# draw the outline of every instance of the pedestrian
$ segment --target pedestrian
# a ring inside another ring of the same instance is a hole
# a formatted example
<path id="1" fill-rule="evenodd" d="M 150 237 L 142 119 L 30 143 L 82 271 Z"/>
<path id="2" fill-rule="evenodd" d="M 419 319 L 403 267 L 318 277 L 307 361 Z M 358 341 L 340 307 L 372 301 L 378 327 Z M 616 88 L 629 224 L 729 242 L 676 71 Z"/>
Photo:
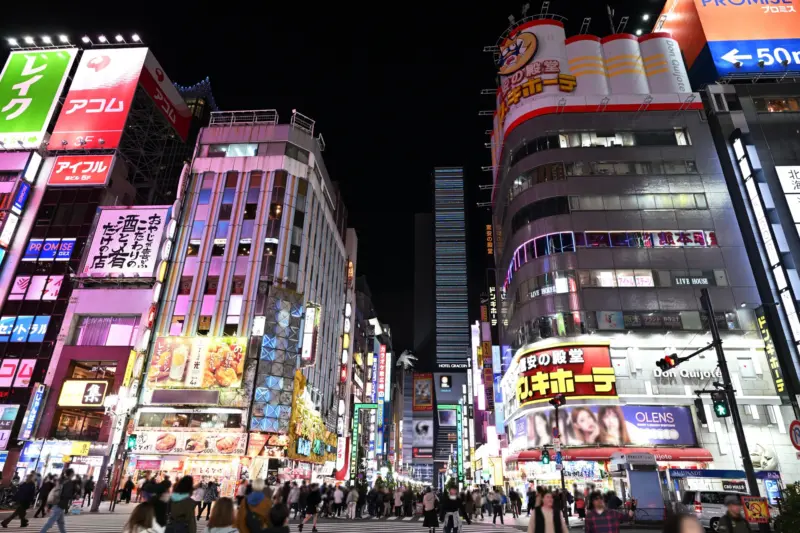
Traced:
<path id="1" fill-rule="evenodd" d="M 343 488 L 339 485 L 335 490 L 333 495 L 334 503 L 334 512 L 336 517 L 340 517 L 343 506 L 345 500 L 345 496 Z"/>
<path id="2" fill-rule="evenodd" d="M 705 533 L 704 529 L 695 515 L 677 513 L 679 514 L 672 514 L 666 518 L 663 528 L 663 533 Z"/>
<path id="3" fill-rule="evenodd" d="M 140 504 L 135 507 L 124 527 L 123 533 L 163 533 L 164 529 L 156 522 L 155 518 L 154 509 L 152 503 L 145 502 Z"/>
<path id="4" fill-rule="evenodd" d="M 196 533 L 197 527 L 194 513 L 195 507 L 195 503 L 191 496 L 194 487 L 193 478 L 190 476 L 185 476 L 176 483 L 169 500 L 168 518 L 166 528 L 166 533 Z M 160 497 L 157 501 L 161 502 Z"/>
<path id="5" fill-rule="evenodd" d="M 367 494 L 366 498 L 367 500 L 367 511 L 370 516 L 376 516 L 377 497 L 377 493 L 376 488 L 372 487 Z"/>
<path id="6" fill-rule="evenodd" d="M 303 481 L 300 488 L 298 496 L 297 505 L 297 510 L 299 513 L 301 519 L 305 517 L 309 492 L 309 487 L 305 483 L 305 481 Z M 296 513 L 295 517 L 298 515 Z"/>
<path id="7" fill-rule="evenodd" d="M 246 496 L 236 515 L 236 527 L 240 533 L 259 533 L 266 527 L 270 525 L 270 513 L 273 508 L 272 499 L 266 494 L 270 490 L 265 487 L 263 480 L 255 480 L 253 484 L 253 492 Z"/>
<path id="8" fill-rule="evenodd" d="M 493 520 L 493 524 L 496 524 L 497 517 L 499 516 L 502 524 L 504 524 L 504 520 L 502 506 L 502 499 L 500 494 L 493 489 L 489 494 L 488 499 L 490 502 L 492 508 Z"/>
<path id="9" fill-rule="evenodd" d="M 218 487 L 215 480 L 212 479 L 208 484 L 204 491 L 203 502 L 198 512 L 197 519 L 199 520 L 204 510 L 206 510 L 206 520 L 209 521 L 211 508 L 213 504 L 219 497 Z"/>
<path id="10" fill-rule="evenodd" d="M 429 528 L 429 533 L 435 533 L 435 529 L 439 526 L 439 522 L 436 510 L 437 499 L 435 494 L 432 490 L 430 486 L 425 488 L 425 493 L 422 499 L 423 507 L 423 517 L 424 515 L 423 527 Z"/>
<path id="11" fill-rule="evenodd" d="M 542 505 L 535 508 L 533 515 L 530 519 L 528 524 L 527 533 L 568 533 L 569 530 L 561 510 L 554 506 L 554 495 L 550 492 L 544 492 L 542 495 Z M 594 531 L 590 532 L 587 524 L 587 529 L 586 533 L 611 533 L 609 532 Z"/>
<path id="12" fill-rule="evenodd" d="M 464 503 L 464 507 L 466 515 L 471 518 L 473 517 L 475 509 L 474 508 L 474 501 L 471 494 L 464 492 L 461 496 L 462 500 Z"/>
<path id="13" fill-rule="evenodd" d="M 618 510 L 608 508 L 604 497 L 599 491 L 595 491 L 589 496 L 590 507 L 586 514 L 585 525 L 585 533 L 619 533 L 621 521 L 634 517 L 633 509 L 626 514 Z"/>
<path id="14" fill-rule="evenodd" d="M 465 517 L 467 524 L 471 523 L 469 516 L 465 512 L 463 503 L 458 494 L 456 487 L 450 487 L 447 497 L 442 500 L 440 507 L 440 520 L 443 524 L 443 529 L 444 533 L 462 533 L 461 516 Z"/>
<path id="15" fill-rule="evenodd" d="M 414 495 L 412 490 L 409 486 L 405 491 L 403 495 L 404 516 L 409 517 L 413 515 L 412 509 L 413 507 Z"/>
<path id="16" fill-rule="evenodd" d="M 40 530 L 40 533 L 44 533 L 50 530 L 54 524 L 57 524 L 60 533 L 66 533 L 64 518 L 65 513 L 68 511 L 74 496 L 74 484 L 71 480 L 74 472 L 70 467 L 64 471 L 59 482 L 59 486 L 51 491 L 51 497 L 53 497 L 54 503 L 50 517 Z"/>
<path id="17" fill-rule="evenodd" d="M 306 522 L 313 517 L 312 528 L 312 533 L 317 533 L 318 507 L 321 502 L 321 495 L 318 483 L 314 483 L 310 487 L 307 499 L 306 515 L 298 526 L 298 530 L 301 531 Z"/>
<path id="18" fill-rule="evenodd" d="M 123 499 L 129 504 L 132 496 L 132 492 L 135 487 L 134 483 L 130 475 L 127 480 L 124 484 L 119 496 L 118 503 L 121 503 Z"/>
<path id="19" fill-rule="evenodd" d="M 346 497 L 347 512 L 346 517 L 351 520 L 356 518 L 356 511 L 359 499 L 359 493 L 355 486 L 352 486 Z"/>
<path id="20" fill-rule="evenodd" d="M 234 504 L 231 498 L 223 497 L 214 503 L 210 518 L 207 525 L 207 533 L 238 533 L 237 529 L 234 525 Z"/>
<path id="21" fill-rule="evenodd" d="M 606 495 L 606 505 L 609 509 L 616 510 L 622 508 L 622 500 L 618 497 L 614 491 L 608 491 Z"/>
<path id="22" fill-rule="evenodd" d="M 385 487 L 383 496 L 384 502 L 384 516 L 388 518 L 392 513 L 392 494 L 388 487 Z"/>
<path id="23" fill-rule="evenodd" d="M 742 503 L 740 497 L 732 494 L 725 497 L 724 502 L 727 508 L 725 515 L 719 519 L 718 533 L 749 533 L 749 524 L 742 516 Z"/>
<path id="24" fill-rule="evenodd" d="M 73 482 L 74 486 L 74 495 L 73 500 L 78 500 L 82 498 L 83 490 L 83 481 L 80 475 L 75 475 Z"/>
<path id="25" fill-rule="evenodd" d="M 201 479 L 201 482 L 197 484 L 192 493 L 192 500 L 194 501 L 197 508 L 195 512 L 199 517 L 205 492 L 205 488 Z"/>
<path id="26" fill-rule="evenodd" d="M 237 507 L 241 506 L 243 500 L 246 494 L 248 486 L 247 480 L 243 479 L 239 481 L 236 495 L 236 499 Z"/>
<path id="27" fill-rule="evenodd" d="M 394 504 L 395 516 L 399 518 L 402 514 L 403 496 L 403 488 L 399 486 L 395 491 L 394 496 Z"/>
<path id="28" fill-rule="evenodd" d="M 40 489 L 38 497 L 39 499 L 39 506 L 34 515 L 34 519 L 38 517 L 40 513 L 44 517 L 45 513 L 45 509 L 48 504 L 49 496 L 55 485 L 55 479 L 52 475 L 48 475 L 44 480 Z"/>
<path id="29" fill-rule="evenodd" d="M 481 503 L 481 494 L 479 489 L 475 488 L 473 491 L 471 496 L 473 501 L 473 519 L 477 519 L 478 513 L 480 512 L 482 518 L 483 513 Z"/>
<path id="30" fill-rule="evenodd" d="M 267 529 L 262 532 L 264 533 L 290 533 L 289 522 L 289 511 L 288 507 L 282 504 L 280 504 L 273 507 L 270 511 L 269 520 L 272 525 Z"/>
<path id="31" fill-rule="evenodd" d="M 137 486 L 137 492 L 136 503 L 139 503 L 141 501 L 146 501 L 146 497 L 144 495 L 143 488 L 145 484 L 149 482 L 149 474 L 145 474 L 144 477 L 139 480 Z"/>
<path id="32" fill-rule="evenodd" d="M 88 497 L 88 504 L 91 508 L 91 500 L 93 492 L 95 488 L 95 482 L 91 476 L 87 476 L 86 480 L 83 486 L 83 496 L 81 504 L 82 509 Z"/>
<path id="33" fill-rule="evenodd" d="M 36 492 L 35 475 L 32 473 L 27 475 L 25 481 L 19 485 L 16 494 L 16 507 L 14 511 L 10 516 L 3 520 L 0 524 L 3 528 L 7 528 L 9 523 L 17 516 L 20 520 L 21 527 L 27 527 L 28 521 L 26 518 L 26 511 L 34 503 L 36 496 Z"/>

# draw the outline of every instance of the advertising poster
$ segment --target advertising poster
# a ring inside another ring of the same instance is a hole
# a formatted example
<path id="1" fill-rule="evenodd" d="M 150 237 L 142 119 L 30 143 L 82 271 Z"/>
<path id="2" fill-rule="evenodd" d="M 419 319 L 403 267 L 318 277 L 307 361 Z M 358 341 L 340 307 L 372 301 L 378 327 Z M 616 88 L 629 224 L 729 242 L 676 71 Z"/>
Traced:
<path id="1" fill-rule="evenodd" d="M 0 140 L 6 146 L 17 148 L 38 148 L 44 140 L 44 135 L 77 53 L 77 48 L 27 51 L 12 51 L 0 75 Z"/>
<path id="2" fill-rule="evenodd" d="M 559 410 L 559 428 L 562 446 L 590 446 L 597 445 L 620 446 L 636 445 L 653 446 L 696 446 L 697 442 L 692 416 L 689 408 L 680 406 L 667 406 L 603 405 L 605 406 L 566 407 Z M 529 449 L 552 444 L 552 429 L 556 423 L 554 410 L 550 409 L 526 414 L 515 421 L 517 435 L 526 435 Z M 520 420 L 525 420 L 525 430 L 521 431 Z"/>
<path id="3" fill-rule="evenodd" d="M 151 97 L 162 114 L 172 126 L 183 141 L 187 140 L 192 117 L 191 112 L 174 85 L 166 75 L 161 66 L 151 51 L 148 51 L 140 80 L 142 86 Z"/>
<path id="4" fill-rule="evenodd" d="M 196 388 L 235 389 L 241 387 L 248 342 L 247 337 L 157 337 L 148 375 L 148 386 L 152 389 L 177 388 Z"/>
<path id="5" fill-rule="evenodd" d="M 89 49 L 84 51 L 48 144 L 48 150 L 73 150 L 112 149 L 118 147 L 148 51 L 148 48 L 120 48 L 116 49 Z"/>
<path id="6" fill-rule="evenodd" d="M 414 386 L 412 407 L 413 411 L 433 411 L 433 374 L 429 373 L 415 373 L 413 379 Z"/>
<path id="7" fill-rule="evenodd" d="M 427 419 L 414 419 L 412 423 L 413 447 L 431 448 L 434 444 L 434 422 L 432 418 Z M 452 426 L 455 426 L 455 412 L 452 412 L 453 417 Z"/>
<path id="8" fill-rule="evenodd" d="M 16 276 L 7 300 L 55 300 L 57 297 L 63 282 L 64 275 L 57 276 Z"/>
<path id="9" fill-rule="evenodd" d="M 0 450 L 5 450 L 7 447 L 13 425 L 19 410 L 20 405 L 4 405 L 0 407 Z"/>
<path id="10" fill-rule="evenodd" d="M 48 186 L 86 186 L 91 185 L 104 186 L 108 183 L 115 160 L 115 155 L 67 155 L 57 156 L 48 179 Z"/>
<path id="11" fill-rule="evenodd" d="M 226 432 L 218 430 L 207 431 L 182 430 L 175 428 L 167 430 L 136 430 L 136 445 L 132 452 L 138 454 L 162 454 L 225 455 L 242 456 L 246 454 L 247 433 L 237 432 Z"/>
<path id="12" fill-rule="evenodd" d="M 149 278 L 154 277 L 161 253 L 161 245 L 168 219 L 169 207 L 164 207 L 125 209 L 101 208 L 88 251 L 85 255 L 81 276 L 94 277 L 130 277 Z"/>

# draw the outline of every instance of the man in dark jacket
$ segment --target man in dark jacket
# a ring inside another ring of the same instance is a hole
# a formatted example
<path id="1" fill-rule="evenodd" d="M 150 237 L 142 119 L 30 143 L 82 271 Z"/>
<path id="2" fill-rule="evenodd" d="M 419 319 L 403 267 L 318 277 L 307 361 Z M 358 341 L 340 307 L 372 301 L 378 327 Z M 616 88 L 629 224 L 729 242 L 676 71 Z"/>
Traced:
<path id="1" fill-rule="evenodd" d="M 59 481 L 60 491 L 59 498 L 52 510 L 50 517 L 39 532 L 44 533 L 50 530 L 54 524 L 58 524 L 59 532 L 66 533 L 64 521 L 64 517 L 68 510 L 75 494 L 75 487 L 74 483 L 71 479 L 74 473 L 72 469 L 67 469 L 62 475 Z"/>
<path id="2" fill-rule="evenodd" d="M 312 530 L 313 533 L 317 532 L 318 511 L 318 507 L 322 500 L 322 497 L 319 485 L 315 483 L 311 485 L 308 493 L 306 509 L 306 515 L 298 526 L 298 530 L 302 531 L 304 525 L 313 515 Z"/>
<path id="3" fill-rule="evenodd" d="M 92 477 L 88 476 L 87 477 L 83 487 L 83 497 L 81 507 L 82 509 L 88 497 L 88 503 L 91 508 L 91 500 L 93 492 L 95 488 L 95 483 Z"/>
<path id="4" fill-rule="evenodd" d="M 749 523 L 742 517 L 742 506 L 740 496 L 729 495 L 725 498 L 724 502 L 727 507 L 727 512 L 719 521 L 718 533 L 750 533 Z"/>
<path id="5" fill-rule="evenodd" d="M 50 494 L 55 485 L 55 477 L 51 475 L 48 475 L 43 482 L 38 495 L 39 501 L 39 506 L 34 515 L 34 519 L 38 517 L 41 512 L 43 518 L 46 513 L 45 511 L 47 507 L 47 501 Z"/>
<path id="6" fill-rule="evenodd" d="M 9 523 L 16 517 L 20 518 L 21 527 L 25 527 L 29 524 L 26 518 L 26 511 L 33 503 L 35 499 L 36 493 L 35 474 L 29 474 L 24 482 L 19 487 L 16 494 L 17 506 L 11 516 L 0 522 L 3 528 L 7 528 Z"/>

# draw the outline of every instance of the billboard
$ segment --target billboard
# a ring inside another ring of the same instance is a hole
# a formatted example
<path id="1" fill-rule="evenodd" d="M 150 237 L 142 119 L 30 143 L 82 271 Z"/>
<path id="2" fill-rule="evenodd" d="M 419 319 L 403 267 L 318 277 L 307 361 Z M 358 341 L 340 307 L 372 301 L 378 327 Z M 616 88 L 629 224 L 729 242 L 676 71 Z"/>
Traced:
<path id="1" fill-rule="evenodd" d="M 0 140 L 6 148 L 38 148 L 44 140 L 45 133 L 77 52 L 76 48 L 65 49 L 26 51 L 12 51 L 0 75 Z"/>
<path id="2" fill-rule="evenodd" d="M 5 342 L 43 342 L 46 331 L 49 324 L 50 316 L 4 316 L 0 317 L 0 343 Z"/>
<path id="3" fill-rule="evenodd" d="M 138 454 L 179 454 L 202 455 L 222 455 L 243 456 L 246 452 L 247 433 L 239 432 L 226 432 L 218 430 L 208 431 L 201 431 L 189 429 L 185 430 L 174 428 L 158 430 L 143 430 L 136 428 L 136 444 L 132 452 Z"/>
<path id="4" fill-rule="evenodd" d="M 13 425 L 19 410 L 20 405 L 4 405 L 0 407 L 0 450 L 5 450 L 7 447 Z"/>
<path id="5" fill-rule="evenodd" d="M 140 80 L 142 86 L 155 103 L 157 107 L 184 142 L 187 140 L 192 117 L 191 112 L 173 84 L 166 75 L 152 52 L 148 51 Z"/>
<path id="6" fill-rule="evenodd" d="M 563 407 L 559 411 L 559 430 L 562 445 L 569 446 L 606 445 L 613 446 L 639 445 L 650 446 L 693 446 L 698 445 L 690 408 L 682 406 L 667 406 L 605 405 L 595 406 Z M 552 444 L 552 430 L 555 425 L 555 412 L 551 409 L 526 413 L 514 421 L 515 432 L 514 439 L 527 439 L 527 448 L 537 448 Z"/>
<path id="7" fill-rule="evenodd" d="M 107 393 L 108 385 L 107 381 L 67 380 L 62 384 L 58 401 L 58 405 L 62 407 L 102 407 Z"/>
<path id="8" fill-rule="evenodd" d="M 800 66 L 800 12 L 792 0 L 770 1 L 736 0 L 732 1 L 712 0 L 668 0 L 655 26 L 655 31 L 669 32 L 679 44 L 689 68 L 698 71 L 714 66 L 718 77 L 729 74 L 752 73 L 779 73 L 798 70 Z"/>
<path id="9" fill-rule="evenodd" d="M 48 186 L 85 186 L 90 185 L 105 186 L 109 180 L 115 159 L 114 155 L 88 155 L 57 156 L 48 179 Z"/>
<path id="10" fill-rule="evenodd" d="M 48 145 L 48 150 L 73 150 L 110 149 L 118 147 L 144 64 L 148 48 L 121 48 L 117 49 L 90 49 L 84 51 Z"/>
<path id="11" fill-rule="evenodd" d="M 167 337 L 159 336 L 156 340 L 154 351 L 147 377 L 148 384 L 151 389 L 179 388 L 194 388 L 235 389 L 241 387 L 248 342 L 247 337 Z"/>
<path id="12" fill-rule="evenodd" d="M 316 360 L 317 340 L 321 315 L 321 308 L 311 302 L 307 303 L 304 315 L 302 344 L 301 349 L 301 366 L 312 366 Z"/>
<path id="13" fill-rule="evenodd" d="M 433 411 L 433 375 L 430 373 L 415 373 L 413 377 L 413 401 L 412 405 L 413 411 Z"/>
<path id="14" fill-rule="evenodd" d="M 81 277 L 150 278 L 155 277 L 155 271 L 159 261 L 162 241 L 169 218 L 169 207 L 129 208 L 100 208 L 88 252 L 84 256 L 83 267 L 80 272 Z"/>
<path id="15" fill-rule="evenodd" d="M 25 250 L 21 261 L 69 261 L 75 246 L 76 238 L 55 238 L 47 239 L 31 238 L 28 243 Z"/>
<path id="16" fill-rule="evenodd" d="M 60 292 L 64 277 L 63 275 L 51 276 L 30 276 L 25 275 L 16 277 L 7 300 L 55 300 Z"/>

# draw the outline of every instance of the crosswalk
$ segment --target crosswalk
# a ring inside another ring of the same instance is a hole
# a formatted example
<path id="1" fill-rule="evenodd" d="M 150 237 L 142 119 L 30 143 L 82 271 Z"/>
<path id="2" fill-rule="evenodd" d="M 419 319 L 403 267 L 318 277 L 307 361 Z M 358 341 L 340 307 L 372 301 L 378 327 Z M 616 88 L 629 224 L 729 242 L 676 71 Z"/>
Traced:
<path id="1" fill-rule="evenodd" d="M 386 533 L 389 529 L 392 533 L 419 532 L 425 533 L 427 529 L 423 528 L 421 516 L 409 517 L 367 518 L 354 520 L 340 519 L 320 519 L 317 526 L 320 533 L 351 533 L 355 531 L 359 533 Z M 89 513 L 85 511 L 79 515 L 68 515 L 65 519 L 67 533 L 121 533 L 134 504 L 129 505 L 118 505 L 115 513 L 106 512 L 107 505 L 103 506 L 100 513 Z M 478 521 L 469 525 L 463 524 L 463 533 L 519 533 L 521 528 L 510 525 L 493 525 L 489 522 Z M 46 521 L 46 518 L 30 518 L 27 528 L 21 528 L 19 522 L 16 518 L 8 528 L 0 531 L 38 533 Z M 197 533 L 206 533 L 206 521 L 203 517 L 197 524 Z M 292 520 L 290 524 L 291 533 L 298 532 L 298 520 Z M 310 521 L 303 529 L 303 533 L 311 533 L 312 526 Z M 55 524 L 50 531 L 57 533 L 58 529 Z M 8 514 L 2 513 L 0 518 L 4 518 Z"/>

